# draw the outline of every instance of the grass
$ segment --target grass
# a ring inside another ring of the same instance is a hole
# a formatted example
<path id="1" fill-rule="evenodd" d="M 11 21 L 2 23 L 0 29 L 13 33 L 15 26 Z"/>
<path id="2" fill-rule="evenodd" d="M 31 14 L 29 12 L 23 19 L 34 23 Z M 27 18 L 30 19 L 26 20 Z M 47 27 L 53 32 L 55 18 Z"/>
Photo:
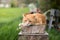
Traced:
<path id="1" fill-rule="evenodd" d="M 22 8 L 6 8 L 8 9 L 4 8 L 0 8 L 0 40 L 17 40 L 18 38 L 18 32 L 21 30 L 15 30 L 18 28 L 18 24 L 21 22 L 22 18 L 22 14 L 28 12 L 29 11 L 28 8 L 20 9 Z M 56 30 L 53 28 L 49 31 L 51 32 L 47 32 L 49 33 L 49 40 L 60 40 L 60 32 Z"/>
<path id="2" fill-rule="evenodd" d="M 18 33 L 20 30 L 17 31 L 16 29 L 18 28 L 18 24 L 20 23 L 22 18 L 22 14 L 28 12 L 28 8 L 20 9 L 22 8 L 6 8 L 8 9 L 4 8 L 0 8 L 0 40 L 17 40 L 18 37 Z"/>
<path id="3" fill-rule="evenodd" d="M 5 22 L 9 22 L 14 19 L 19 17 L 20 16 L 25 12 L 26 12 L 26 7 L 24 10 L 20 8 L 7 8 L 9 9 L 4 8 L 0 8 L 0 23 Z"/>
<path id="4" fill-rule="evenodd" d="M 60 31 L 56 30 L 57 29 L 52 28 L 49 33 L 49 40 L 60 40 Z"/>

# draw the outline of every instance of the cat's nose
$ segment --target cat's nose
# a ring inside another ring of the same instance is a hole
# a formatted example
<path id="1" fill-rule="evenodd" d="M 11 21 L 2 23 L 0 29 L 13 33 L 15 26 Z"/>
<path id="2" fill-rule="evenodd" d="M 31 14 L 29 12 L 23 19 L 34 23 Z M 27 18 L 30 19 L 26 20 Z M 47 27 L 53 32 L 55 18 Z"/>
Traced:
<path id="1" fill-rule="evenodd" d="M 34 25 L 29 25 L 32 26 Z"/>

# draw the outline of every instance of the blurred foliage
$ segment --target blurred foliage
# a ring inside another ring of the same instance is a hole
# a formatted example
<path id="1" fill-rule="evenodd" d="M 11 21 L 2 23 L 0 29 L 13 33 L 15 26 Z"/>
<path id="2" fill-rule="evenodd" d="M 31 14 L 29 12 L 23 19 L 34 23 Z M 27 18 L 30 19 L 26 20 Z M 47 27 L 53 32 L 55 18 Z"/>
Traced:
<path id="1" fill-rule="evenodd" d="M 60 9 L 60 0 L 51 0 L 51 8 L 58 9 Z"/>
<path id="2" fill-rule="evenodd" d="M 43 11 L 45 11 L 52 8 L 59 9 L 60 9 L 60 0 L 12 0 L 11 3 L 11 7 L 20 7 L 21 5 L 21 4 L 25 3 L 26 4 L 33 3 L 37 4 L 37 7 L 41 9 Z"/>
<path id="3" fill-rule="evenodd" d="M 45 11 L 49 9 L 50 9 L 50 0 L 25 0 L 25 2 L 26 4 L 33 3 L 37 5 L 37 9 L 38 8 L 43 11 Z"/>
<path id="4" fill-rule="evenodd" d="M 40 8 L 43 12 L 47 10 L 52 8 L 56 9 L 60 9 L 60 0 L 25 0 L 25 2 L 26 4 L 33 3 L 37 4 L 37 7 Z"/>
<path id="5" fill-rule="evenodd" d="M 11 7 L 18 7 L 18 1 L 16 0 L 12 0 L 11 3 Z"/>
<path id="6" fill-rule="evenodd" d="M 26 5 L 27 4 L 32 3 L 36 3 L 38 1 L 36 0 L 25 0 Z"/>
<path id="7" fill-rule="evenodd" d="M 49 9 L 50 9 L 51 5 L 50 7 L 50 0 L 37 0 L 38 2 L 38 8 L 40 8 L 43 12 Z"/>

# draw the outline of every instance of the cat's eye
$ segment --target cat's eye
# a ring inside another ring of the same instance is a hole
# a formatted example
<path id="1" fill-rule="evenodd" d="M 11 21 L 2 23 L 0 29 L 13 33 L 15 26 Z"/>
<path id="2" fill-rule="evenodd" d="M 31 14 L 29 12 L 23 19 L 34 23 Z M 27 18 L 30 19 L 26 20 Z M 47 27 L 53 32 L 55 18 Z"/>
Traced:
<path id="1" fill-rule="evenodd" d="M 31 22 L 30 19 L 29 22 Z"/>
<path id="2" fill-rule="evenodd" d="M 25 21 L 27 21 L 26 19 Z"/>

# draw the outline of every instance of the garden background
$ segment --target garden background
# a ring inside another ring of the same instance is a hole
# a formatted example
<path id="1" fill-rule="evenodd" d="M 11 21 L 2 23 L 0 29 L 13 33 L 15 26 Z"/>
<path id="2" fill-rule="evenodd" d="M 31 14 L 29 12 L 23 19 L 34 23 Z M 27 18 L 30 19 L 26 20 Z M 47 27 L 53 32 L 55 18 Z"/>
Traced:
<path id="1" fill-rule="evenodd" d="M 0 0 L 0 40 L 17 40 L 18 38 L 18 34 L 20 30 L 17 30 L 18 26 L 19 28 L 18 24 L 22 22 L 22 15 L 25 13 L 29 12 L 29 8 L 26 6 L 30 3 L 36 3 L 38 8 L 39 8 L 44 12 L 49 9 L 53 8 L 60 9 L 60 0 Z M 49 40 L 60 40 L 60 32 L 56 30 L 55 30 L 56 29 L 52 28 L 49 33 L 47 29 L 47 31 L 49 34 Z"/>

